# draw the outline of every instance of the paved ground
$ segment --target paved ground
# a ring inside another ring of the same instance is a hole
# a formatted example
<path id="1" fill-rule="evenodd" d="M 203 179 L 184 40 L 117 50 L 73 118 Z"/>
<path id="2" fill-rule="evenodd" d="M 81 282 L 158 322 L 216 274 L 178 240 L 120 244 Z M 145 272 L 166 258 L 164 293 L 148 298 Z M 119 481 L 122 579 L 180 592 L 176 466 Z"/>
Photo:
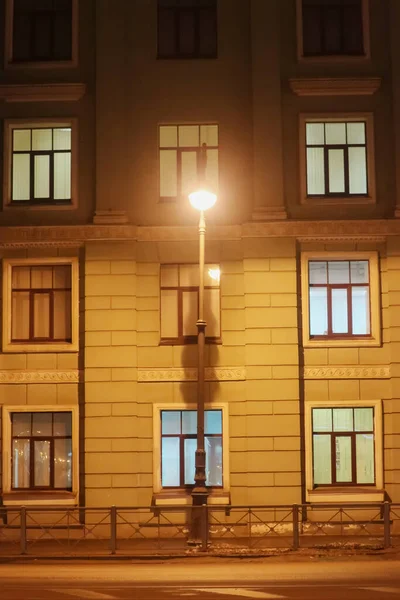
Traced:
<path id="1" fill-rule="evenodd" d="M 171 600 L 234 600 L 238 598 L 265 600 L 385 600 L 400 598 L 400 561 L 361 560 L 328 562 L 324 561 L 289 563 L 284 560 L 273 562 L 269 560 L 220 561 L 206 560 L 202 561 L 159 562 L 151 564 L 135 562 L 117 563 L 103 562 L 95 565 L 78 563 L 18 564 L 0 565 L 0 600 Z"/>

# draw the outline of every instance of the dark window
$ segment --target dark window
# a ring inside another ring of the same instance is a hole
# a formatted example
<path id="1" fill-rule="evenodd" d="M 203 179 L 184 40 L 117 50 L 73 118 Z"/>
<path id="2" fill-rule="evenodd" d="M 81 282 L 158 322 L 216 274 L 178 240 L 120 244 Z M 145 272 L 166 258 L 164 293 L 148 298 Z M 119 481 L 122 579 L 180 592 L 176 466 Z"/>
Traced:
<path id="1" fill-rule="evenodd" d="M 12 300 L 11 323 L 11 343 L 17 343 L 31 342 L 36 343 L 63 342 L 71 342 L 72 331 L 71 314 L 71 265 L 59 265 L 12 266 Z"/>
<path id="2" fill-rule="evenodd" d="M 217 0 L 158 0 L 158 58 L 215 58 L 217 54 Z"/>
<path id="3" fill-rule="evenodd" d="M 303 56 L 356 55 L 364 55 L 362 0 L 302 0 L 303 47 Z"/>
<path id="4" fill-rule="evenodd" d="M 70 412 L 16 412 L 11 414 L 12 434 L 12 489 L 49 489 L 72 490 L 72 416 Z"/>
<path id="5" fill-rule="evenodd" d="M 314 486 L 320 486 L 371 485 L 375 483 L 375 453 L 374 430 L 374 409 L 368 407 L 352 408 L 312 408 L 313 450 L 313 480 Z"/>
<path id="6" fill-rule="evenodd" d="M 161 484 L 163 488 L 169 488 L 190 487 L 194 485 L 195 465 L 195 453 L 197 445 L 197 411 L 185 410 L 161 410 Z M 222 436 L 222 410 L 205 410 L 205 439 L 206 461 L 206 485 L 212 487 L 223 487 L 222 460 L 223 451 Z"/>
<path id="7" fill-rule="evenodd" d="M 66 61 L 72 59 L 72 0 L 14 0 L 13 29 L 13 62 Z"/>
<path id="8" fill-rule="evenodd" d="M 369 260 L 355 260 L 351 261 L 341 260 L 324 261 L 312 260 L 308 263 L 309 273 L 309 304 L 310 338 L 331 338 L 366 337 L 371 335 L 370 312 L 370 293 Z"/>

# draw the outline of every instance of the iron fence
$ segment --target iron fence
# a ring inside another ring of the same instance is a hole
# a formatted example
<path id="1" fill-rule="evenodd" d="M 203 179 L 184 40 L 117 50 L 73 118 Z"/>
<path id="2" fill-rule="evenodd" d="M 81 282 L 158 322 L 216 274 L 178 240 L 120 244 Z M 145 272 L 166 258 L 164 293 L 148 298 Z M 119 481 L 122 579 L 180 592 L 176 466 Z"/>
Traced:
<path id="1" fill-rule="evenodd" d="M 0 517 L 0 555 L 64 556 L 125 555 L 170 554 L 182 554 L 189 550 L 192 506 L 180 506 L 153 507 L 2 507 Z M 344 504 L 314 504 L 239 506 L 203 506 L 206 526 L 200 547 L 205 551 L 223 551 L 247 550 L 264 552 L 274 548 L 298 549 L 304 547 L 329 547 L 344 543 L 363 544 L 372 544 L 378 547 L 389 548 L 396 537 L 400 540 L 400 504 L 383 503 Z"/>

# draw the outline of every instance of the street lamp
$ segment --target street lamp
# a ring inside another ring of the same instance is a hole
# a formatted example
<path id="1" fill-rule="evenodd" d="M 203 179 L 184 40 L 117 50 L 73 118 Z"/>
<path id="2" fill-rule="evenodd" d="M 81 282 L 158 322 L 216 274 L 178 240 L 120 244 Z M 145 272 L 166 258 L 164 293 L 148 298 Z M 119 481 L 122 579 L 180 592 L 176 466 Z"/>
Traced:
<path id="1" fill-rule="evenodd" d="M 206 323 L 204 319 L 204 273 L 205 251 L 205 237 L 206 227 L 204 211 L 214 206 L 217 196 L 209 190 L 203 188 L 189 194 L 189 200 L 193 207 L 200 211 L 199 228 L 199 302 L 197 326 L 198 336 L 198 375 L 197 398 L 197 445 L 195 455 L 195 483 L 192 493 L 192 503 L 193 507 L 191 523 L 191 543 L 198 545 L 206 539 L 207 516 L 206 509 L 202 508 L 207 502 L 209 492 L 206 486 L 206 458 L 204 428 L 205 413 L 204 408 L 204 359 Z"/>

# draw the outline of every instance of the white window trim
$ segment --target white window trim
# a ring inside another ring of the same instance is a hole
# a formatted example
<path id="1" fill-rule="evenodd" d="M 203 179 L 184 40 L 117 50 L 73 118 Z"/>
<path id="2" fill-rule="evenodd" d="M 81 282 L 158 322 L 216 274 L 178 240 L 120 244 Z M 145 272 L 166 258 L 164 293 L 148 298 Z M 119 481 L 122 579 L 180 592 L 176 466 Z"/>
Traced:
<path id="1" fill-rule="evenodd" d="M 162 488 L 161 483 L 161 410 L 193 410 L 197 411 L 197 405 L 194 403 L 188 404 L 181 402 L 179 403 L 157 403 L 153 405 L 153 488 L 154 494 L 165 494 L 165 499 L 158 497 L 156 501 L 156 505 L 166 505 L 191 504 L 192 501 L 190 491 L 183 489 L 170 490 Z M 204 410 L 211 410 L 213 409 L 222 410 L 222 432 L 223 454 L 223 488 L 211 492 L 209 498 L 209 504 L 229 504 L 230 500 L 229 496 L 230 488 L 229 451 L 229 410 L 228 403 L 207 403 Z"/>
<path id="2" fill-rule="evenodd" d="M 342 400 L 334 402 L 329 402 L 321 400 L 305 401 L 305 424 L 306 474 L 306 502 L 313 502 L 339 503 L 348 502 L 380 502 L 384 500 L 383 455 L 383 429 L 382 400 L 372 400 L 364 401 L 360 400 L 352 401 Z M 349 487 L 347 491 L 343 488 L 327 487 L 321 487 L 314 490 L 313 475 L 312 424 L 312 408 L 336 408 L 338 407 L 345 407 L 358 408 L 356 407 L 374 408 L 375 465 L 375 485 L 357 487 L 359 486 Z"/>
<path id="3" fill-rule="evenodd" d="M 38 210 L 55 211 L 76 209 L 78 204 L 78 122 L 76 118 L 65 118 L 55 119 L 54 118 L 20 119 L 4 120 L 4 142 L 3 177 L 3 206 L 4 210 L 13 210 L 17 211 L 30 210 Z M 14 129 L 34 128 L 38 126 L 46 126 L 50 128 L 65 127 L 71 127 L 71 198 L 70 202 L 58 205 L 50 203 L 34 205 L 36 204 L 18 206 L 17 203 L 12 203 L 12 179 L 11 175 L 12 163 L 12 133 Z"/>
<path id="4" fill-rule="evenodd" d="M 18 406 L 11 405 L 12 406 L 4 405 L 2 413 L 3 425 L 2 429 L 3 433 L 2 470 L 3 468 L 3 496 L 8 496 L 3 499 L 4 505 L 74 505 L 78 504 L 79 492 L 79 419 L 78 406 L 62 405 L 37 406 L 33 405 Z M 16 413 L 19 412 L 69 412 L 72 416 L 72 492 L 67 492 L 63 490 L 14 490 L 11 489 L 11 458 L 12 454 L 11 443 L 12 438 L 11 423 L 11 413 Z M 25 498 L 31 494 L 35 496 L 35 499 Z M 24 496 L 23 502 L 18 498 Z M 52 498 L 45 498 L 50 494 Z M 40 499 L 36 498 L 41 495 Z"/>
<path id="5" fill-rule="evenodd" d="M 57 257 L 53 258 L 11 259 L 3 259 L 3 333 L 2 348 L 3 352 L 22 353 L 20 352 L 33 353 L 38 352 L 42 353 L 55 352 L 77 352 L 79 349 L 79 263 L 76 257 Z M 71 327 L 72 339 L 71 343 L 59 342 L 61 343 L 19 343 L 11 342 L 12 320 L 12 268 L 16 266 L 25 266 L 45 265 L 71 265 Z"/>
<path id="6" fill-rule="evenodd" d="M 305 348 L 320 347 L 354 347 L 377 346 L 381 346 L 381 321 L 380 317 L 381 307 L 379 277 L 379 264 L 377 252 L 350 252 L 303 252 L 301 255 L 301 281 L 303 345 Z M 365 338 L 321 339 L 314 339 L 310 337 L 309 294 L 309 274 L 308 265 L 311 260 L 346 260 L 350 261 L 355 260 L 369 260 L 370 296 L 370 310 L 371 336 Z"/>
<path id="7" fill-rule="evenodd" d="M 299 117 L 299 141 L 300 163 L 300 190 L 301 196 L 300 200 L 301 204 L 330 206 L 340 204 L 376 204 L 376 198 L 375 155 L 375 147 L 374 122 L 373 113 L 302 113 Z M 307 169 L 306 146 L 306 124 L 314 122 L 364 122 L 366 126 L 366 139 L 368 191 L 368 195 L 364 197 L 348 195 L 333 197 L 326 196 L 312 197 L 307 197 Z"/>
<path id="8" fill-rule="evenodd" d="M 18 63 L 13 62 L 13 28 L 14 0 L 6 0 L 5 7 L 5 36 L 4 59 L 4 68 L 7 70 L 24 70 L 51 69 L 55 70 L 69 68 L 76 68 L 78 65 L 78 26 L 79 22 L 78 13 L 78 0 L 72 0 L 72 56 L 71 60 L 63 61 L 44 61 L 30 62 L 30 61 Z"/>
<path id="9" fill-rule="evenodd" d="M 369 0 L 362 0 L 363 39 L 364 47 L 364 54 L 357 56 L 348 55 L 316 56 L 304 56 L 303 51 L 303 31 L 302 8 L 302 0 L 296 0 L 296 13 L 297 35 L 297 58 L 299 62 L 314 63 L 355 63 L 364 62 L 371 59 L 370 44 L 370 29 L 369 6 Z"/>

